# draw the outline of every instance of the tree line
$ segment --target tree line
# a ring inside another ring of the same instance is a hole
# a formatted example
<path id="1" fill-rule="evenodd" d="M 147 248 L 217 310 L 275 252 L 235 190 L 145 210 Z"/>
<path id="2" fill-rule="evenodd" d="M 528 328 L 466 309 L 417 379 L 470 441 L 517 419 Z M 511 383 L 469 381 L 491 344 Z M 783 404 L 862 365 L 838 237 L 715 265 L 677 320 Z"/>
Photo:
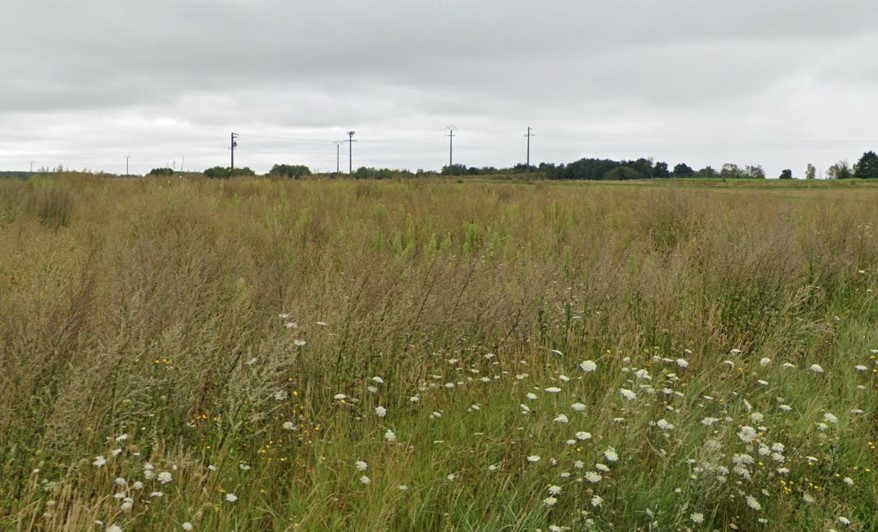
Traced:
<path id="1" fill-rule="evenodd" d="M 671 167 L 666 162 L 645 158 L 618 161 L 609 159 L 584 158 L 570 163 L 541 163 L 537 166 L 521 164 L 505 168 L 498 168 L 490 166 L 471 167 L 461 164 L 445 165 L 440 172 L 419 170 L 415 171 L 384 168 L 360 167 L 355 171 L 353 177 L 361 179 L 384 179 L 394 177 L 409 177 L 437 175 L 454 176 L 483 176 L 529 174 L 555 180 L 609 180 L 616 181 L 679 178 L 756 179 L 766 179 L 766 173 L 761 165 L 749 165 L 741 166 L 731 163 L 724 164 L 719 170 L 706 166 L 697 170 L 685 163 L 679 163 Z M 826 173 L 827 179 L 843 179 L 856 178 L 865 179 L 878 178 L 878 154 L 868 150 L 852 167 L 847 161 L 841 161 L 829 167 Z M 313 174 L 306 165 L 287 164 L 275 164 L 266 176 L 298 179 Z M 234 175 L 228 167 L 215 166 L 202 172 L 209 178 L 219 179 L 237 176 L 255 176 L 256 172 L 248 167 L 234 168 Z M 148 175 L 171 176 L 176 172 L 169 168 L 155 168 Z M 817 169 L 808 163 L 805 173 L 805 179 L 816 179 Z M 780 173 L 779 179 L 794 179 L 792 170 L 785 169 Z"/>

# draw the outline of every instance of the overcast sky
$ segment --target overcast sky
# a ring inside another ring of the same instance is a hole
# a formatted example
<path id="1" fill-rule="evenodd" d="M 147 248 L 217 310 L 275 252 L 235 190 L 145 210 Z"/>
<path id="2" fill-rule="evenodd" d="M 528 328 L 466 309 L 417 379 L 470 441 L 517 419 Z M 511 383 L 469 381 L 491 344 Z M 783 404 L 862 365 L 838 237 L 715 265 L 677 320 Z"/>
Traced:
<path id="1" fill-rule="evenodd" d="M 584 157 L 653 159 L 692 165 L 762 164 L 771 178 L 789 166 L 799 178 L 810 161 L 822 169 L 843 158 L 855 162 L 866 149 L 878 150 L 878 2 L 869 0 L 399 0 L 2 0 L 0 23 L 0 170 L 57 166 L 122 173 L 129 154 L 132 174 L 171 164 L 194 170 L 228 164 L 230 131 L 241 134 L 235 162 L 265 173 L 274 163 L 306 164 L 314 170 L 333 171 L 337 160 L 333 141 L 355 129 L 354 166 L 438 169 L 449 160 L 445 125 L 456 124 L 455 163 L 506 167 L 525 160 L 526 127 L 533 127 L 531 162 L 569 162 Z M 341 146 L 342 168 L 347 164 L 347 146 Z"/>

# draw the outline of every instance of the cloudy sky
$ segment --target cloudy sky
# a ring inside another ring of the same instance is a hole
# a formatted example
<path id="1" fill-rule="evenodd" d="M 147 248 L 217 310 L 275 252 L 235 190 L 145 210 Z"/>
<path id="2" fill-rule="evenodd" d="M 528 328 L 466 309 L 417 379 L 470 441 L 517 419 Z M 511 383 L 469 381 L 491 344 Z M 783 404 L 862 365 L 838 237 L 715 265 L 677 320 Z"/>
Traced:
<path id="1" fill-rule="evenodd" d="M 723 163 L 762 164 L 771 178 L 789 166 L 799 178 L 810 161 L 822 169 L 843 158 L 854 162 L 867 149 L 878 150 L 878 2 L 863 0 L 356 0 L 2 0 L 0 35 L 0 170 L 57 166 L 124 173 L 126 154 L 133 174 L 168 165 L 195 170 L 228 163 L 230 131 L 241 134 L 235 162 L 263 172 L 278 162 L 306 164 L 315 170 L 335 170 L 337 141 L 355 129 L 354 166 L 438 169 L 448 160 L 447 124 L 456 124 L 455 163 L 501 166 L 524 162 L 527 126 L 533 126 L 532 161 L 567 162 L 584 157 L 653 159 L 719 168 Z M 346 166 L 347 146 L 341 146 L 342 166 Z"/>

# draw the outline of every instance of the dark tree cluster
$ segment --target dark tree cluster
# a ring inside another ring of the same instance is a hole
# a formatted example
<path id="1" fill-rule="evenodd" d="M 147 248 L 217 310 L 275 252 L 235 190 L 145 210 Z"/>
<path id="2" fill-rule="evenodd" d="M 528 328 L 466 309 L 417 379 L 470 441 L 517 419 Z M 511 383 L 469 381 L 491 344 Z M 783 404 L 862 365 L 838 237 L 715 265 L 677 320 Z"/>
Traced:
<path id="1" fill-rule="evenodd" d="M 853 177 L 863 179 L 878 178 L 878 154 L 872 151 L 867 151 L 854 166 Z"/>
<path id="2" fill-rule="evenodd" d="M 204 171 L 205 176 L 212 179 L 223 179 L 232 177 L 232 173 L 230 167 L 225 167 L 215 166 L 217 167 L 210 168 Z M 234 169 L 234 176 L 254 176 L 257 174 L 253 170 L 246 166 L 244 167 Z"/>
<path id="3" fill-rule="evenodd" d="M 642 158 L 631 161 L 617 161 L 606 159 L 585 158 L 565 165 L 541 164 L 539 168 L 551 179 L 598 180 L 632 180 L 699 177 L 704 178 L 766 178 L 760 166 L 748 166 L 742 169 L 736 165 L 730 164 L 725 165 L 719 173 L 709 166 L 697 171 L 685 163 L 678 163 L 671 170 L 667 162 L 654 162 L 650 159 Z"/>
<path id="4" fill-rule="evenodd" d="M 154 168 L 146 175 L 153 176 L 170 176 L 174 175 L 174 170 L 170 168 Z"/>
<path id="5" fill-rule="evenodd" d="M 275 164 L 269 172 L 268 176 L 292 178 L 296 179 L 311 175 L 311 171 L 307 166 L 303 165 Z"/>

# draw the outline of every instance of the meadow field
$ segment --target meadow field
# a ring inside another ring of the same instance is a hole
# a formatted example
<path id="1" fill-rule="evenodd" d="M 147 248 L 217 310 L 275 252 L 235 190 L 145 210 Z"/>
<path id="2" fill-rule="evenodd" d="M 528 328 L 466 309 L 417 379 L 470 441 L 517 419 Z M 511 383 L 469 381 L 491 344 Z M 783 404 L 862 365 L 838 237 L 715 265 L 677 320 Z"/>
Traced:
<path id="1" fill-rule="evenodd" d="M 112 179 L 64 176 L 0 182 L 0 530 L 576 530 L 878 530 L 878 363 L 878 187 L 857 183 L 760 185 L 685 183 L 621 184 L 425 181 Z"/>

